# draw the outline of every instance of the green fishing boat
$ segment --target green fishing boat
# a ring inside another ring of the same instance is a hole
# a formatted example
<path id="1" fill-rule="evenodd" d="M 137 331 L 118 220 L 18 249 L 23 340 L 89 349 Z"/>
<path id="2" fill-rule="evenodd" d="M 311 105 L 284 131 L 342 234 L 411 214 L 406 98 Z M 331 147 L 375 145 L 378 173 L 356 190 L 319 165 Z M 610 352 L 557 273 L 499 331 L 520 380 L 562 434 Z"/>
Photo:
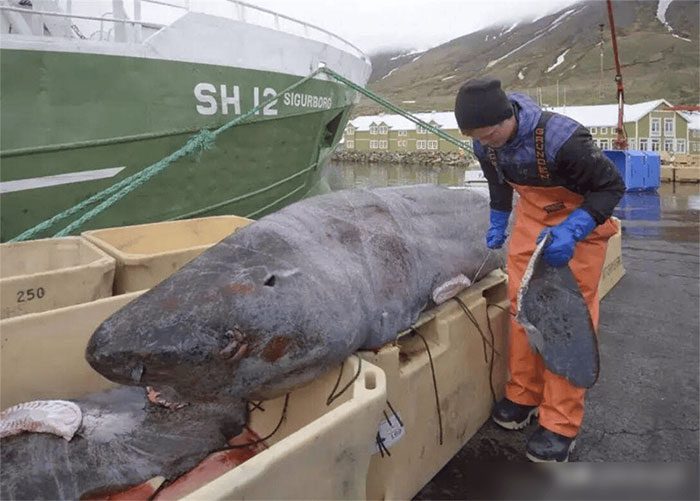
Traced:
<path id="1" fill-rule="evenodd" d="M 323 164 L 342 136 L 351 109 L 360 97 L 356 92 L 320 73 L 287 93 L 283 91 L 324 65 L 357 84 L 365 85 L 371 70 L 369 59 L 352 44 L 320 28 L 271 11 L 235 1 L 206 2 L 188 1 L 180 5 L 157 0 L 116 0 L 87 4 L 95 12 L 77 13 L 70 0 L 3 0 L 0 4 L 0 112 L 2 119 L 0 141 L 0 240 L 8 240 L 172 154 L 202 129 L 213 130 L 276 97 L 249 119 L 219 134 L 212 148 L 183 157 L 74 231 L 228 213 L 256 218 L 322 189 Z M 62 227 L 58 225 L 31 237 L 51 237 Z"/>

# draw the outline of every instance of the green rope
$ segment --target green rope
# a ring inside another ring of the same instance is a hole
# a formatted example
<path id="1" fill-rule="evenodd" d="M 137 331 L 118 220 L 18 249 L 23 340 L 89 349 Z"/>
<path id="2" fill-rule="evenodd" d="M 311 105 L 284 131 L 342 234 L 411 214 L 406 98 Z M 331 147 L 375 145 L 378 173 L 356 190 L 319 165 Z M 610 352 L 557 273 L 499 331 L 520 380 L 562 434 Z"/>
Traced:
<path id="1" fill-rule="evenodd" d="M 285 89 L 278 94 L 269 98 L 247 112 L 214 130 L 203 129 L 188 140 L 186 144 L 173 153 L 135 174 L 96 194 L 74 206 L 31 228 L 10 240 L 10 242 L 22 241 L 33 238 L 41 232 L 51 227 L 59 221 L 81 212 L 87 207 L 103 199 L 108 198 L 54 235 L 54 237 L 66 236 L 97 215 L 117 202 L 160 172 L 181 158 L 196 153 L 212 148 L 217 136 L 230 128 L 243 122 L 277 99 L 282 95 L 295 89 L 320 73 L 322 69 L 318 69 Z"/>
<path id="2" fill-rule="evenodd" d="M 420 126 L 452 144 L 470 153 L 474 153 L 472 147 L 469 143 L 460 140 L 448 134 L 442 130 L 427 123 L 365 88 L 354 83 L 327 67 L 324 67 L 320 70 L 334 79 L 357 91 L 393 112 L 402 116 L 412 122 Z"/>
<path id="3" fill-rule="evenodd" d="M 354 83 L 327 67 L 320 68 L 245 113 L 214 130 L 203 129 L 193 136 L 180 148 L 168 156 L 62 212 L 14 237 L 10 242 L 22 241 L 36 237 L 39 233 L 51 227 L 58 222 L 74 215 L 103 199 L 104 201 L 58 232 L 53 237 L 58 237 L 68 235 L 142 185 L 156 175 L 183 157 L 208 150 L 213 147 L 218 136 L 230 128 L 240 124 L 286 93 L 302 85 L 320 73 L 324 73 L 341 83 L 362 94 L 388 109 L 400 115 L 428 131 L 466 151 L 472 153 L 472 146 L 456 138 L 420 119 L 361 86 Z"/>

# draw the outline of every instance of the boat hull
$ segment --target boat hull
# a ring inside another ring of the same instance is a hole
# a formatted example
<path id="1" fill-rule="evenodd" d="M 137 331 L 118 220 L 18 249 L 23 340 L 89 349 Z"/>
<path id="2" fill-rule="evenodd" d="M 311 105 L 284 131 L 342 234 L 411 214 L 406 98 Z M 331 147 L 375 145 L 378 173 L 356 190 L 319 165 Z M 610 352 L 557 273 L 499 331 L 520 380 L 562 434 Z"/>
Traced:
<path id="1" fill-rule="evenodd" d="M 242 68 L 128 56 L 3 48 L 0 61 L 3 127 L 0 151 L 0 217 L 3 242 L 156 162 L 182 147 L 192 135 L 205 128 L 212 130 L 236 118 L 277 93 L 279 99 L 242 124 L 233 127 L 218 135 L 213 148 L 177 161 L 75 231 L 188 217 L 236 213 L 256 218 L 299 199 L 319 187 L 324 162 L 340 138 L 357 93 L 325 79 L 312 79 L 284 96 L 279 93 L 300 80 L 301 76 Z M 67 224 L 69 220 L 34 237 L 50 237 Z"/>

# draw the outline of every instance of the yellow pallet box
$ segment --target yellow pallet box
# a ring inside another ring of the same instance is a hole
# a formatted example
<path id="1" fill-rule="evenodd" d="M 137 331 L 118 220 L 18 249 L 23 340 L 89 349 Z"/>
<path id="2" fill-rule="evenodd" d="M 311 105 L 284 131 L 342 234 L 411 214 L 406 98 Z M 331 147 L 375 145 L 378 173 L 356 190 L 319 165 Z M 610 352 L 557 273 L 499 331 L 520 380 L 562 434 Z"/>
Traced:
<path id="1" fill-rule="evenodd" d="M 251 459 L 191 492 L 179 493 L 192 499 L 266 498 L 271 499 L 294 498 L 355 499 L 365 496 L 368 467 L 378 426 L 386 400 L 386 380 L 383 372 L 370 363 L 353 356 L 346 361 L 339 379 L 340 368 L 330 371 L 309 384 L 291 392 L 283 424 L 266 442 L 269 447 Z M 140 295 L 143 291 L 108 298 L 81 305 L 1 321 L 2 341 L 0 348 L 0 404 L 3 409 L 20 402 L 38 399 L 73 398 L 115 386 L 91 369 L 84 358 L 85 346 L 97 326 L 115 311 Z M 281 417 L 284 398 L 259 403 L 265 412 L 252 410 L 249 427 L 261 436 L 273 430 Z M 332 403 L 326 404 L 337 380 L 339 389 L 347 387 Z"/>
<path id="2" fill-rule="evenodd" d="M 0 321 L 0 410 L 21 402 L 42 399 L 76 398 L 82 395 L 111 387 L 115 385 L 103 378 L 92 369 L 85 359 L 84 353 L 88 340 L 98 325 L 114 312 L 141 294 L 137 292 L 44 312 L 31 314 Z"/>
<path id="3" fill-rule="evenodd" d="M 660 178 L 661 182 L 669 182 L 674 181 L 674 172 L 675 168 L 670 165 L 662 165 L 660 171 Z"/>
<path id="4" fill-rule="evenodd" d="M 240 216 L 215 216 L 211 217 L 94 230 L 83 232 L 82 236 L 116 258 L 116 273 L 114 281 L 114 294 L 122 294 L 150 288 L 159 283 L 208 248 L 217 243 L 238 229 L 254 221 Z"/>
<path id="5" fill-rule="evenodd" d="M 676 182 L 685 183 L 696 183 L 700 182 L 700 166 L 694 165 L 690 165 L 686 166 L 675 168 L 675 178 Z"/>
<path id="6" fill-rule="evenodd" d="M 612 218 L 617 223 L 617 233 L 610 238 L 608 242 L 605 260 L 599 284 L 599 296 L 602 300 L 621 279 L 624 275 L 625 271 L 622 260 L 622 236 L 620 219 Z"/>
<path id="7" fill-rule="evenodd" d="M 383 371 L 366 361 L 360 362 L 358 357 L 352 356 L 346 362 L 338 388 L 343 388 L 360 371 L 358 376 L 345 393 L 328 407 L 326 402 L 338 378 L 338 371 L 331 371 L 312 383 L 290 394 L 286 418 L 281 428 L 267 442 L 271 446 L 237 467 L 181 498 L 189 500 L 261 499 L 363 499 L 366 492 L 367 474 L 375 438 L 386 400 L 386 380 Z M 284 397 L 271 401 L 263 402 L 264 412 L 252 411 L 250 427 L 259 434 L 274 429 L 281 415 Z"/>
<path id="8" fill-rule="evenodd" d="M 59 238 L 0 244 L 0 318 L 8 318 L 87 302 L 112 295 L 112 289 L 115 271 L 115 259 L 94 245 L 78 237 Z"/>
<path id="9" fill-rule="evenodd" d="M 509 323 L 506 275 L 498 269 L 459 295 L 476 323 L 469 319 L 462 307 L 453 299 L 422 315 L 416 325 L 428 346 L 415 334 L 402 336 L 395 345 L 389 345 L 376 352 L 361 352 L 363 357 L 383 370 L 387 378 L 387 398 L 386 417 L 380 425 L 380 437 L 386 440 L 387 453 L 381 452 L 374 455 L 370 464 L 367 491 L 367 499 L 410 499 L 459 451 L 489 417 L 494 398 L 502 398 L 507 372 L 506 364 L 507 336 Z M 435 386 L 431 368 L 431 358 L 435 376 Z M 495 352 L 491 350 L 493 336 Z"/>

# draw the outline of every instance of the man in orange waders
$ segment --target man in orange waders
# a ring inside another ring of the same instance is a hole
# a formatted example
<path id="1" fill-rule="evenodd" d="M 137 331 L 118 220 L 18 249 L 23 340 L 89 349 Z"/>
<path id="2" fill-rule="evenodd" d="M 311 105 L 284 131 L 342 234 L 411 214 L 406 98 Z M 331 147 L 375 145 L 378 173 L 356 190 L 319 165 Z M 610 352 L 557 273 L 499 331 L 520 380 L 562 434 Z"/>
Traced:
<path id="1" fill-rule="evenodd" d="M 497 424 L 509 430 L 522 429 L 539 414 L 539 426 L 527 442 L 527 457 L 534 461 L 567 461 L 582 422 L 585 390 L 544 368 L 541 356 L 530 347 L 525 330 L 515 321 L 516 297 L 525 269 L 541 235 L 548 232 L 552 238 L 542 254 L 546 263 L 554 267 L 569 266 L 577 281 L 597 330 L 599 311 L 598 286 L 609 238 L 617 229 L 609 217 L 626 189 L 615 167 L 594 144 L 588 130 L 571 118 L 541 110 L 528 96 L 515 93 L 506 95 L 497 79 L 472 79 L 461 87 L 456 98 L 455 115 L 462 134 L 473 138 L 474 150 L 488 183 L 490 194 L 490 228 L 486 236 L 487 247 L 497 249 L 505 244 L 514 191 L 519 195 L 515 210 L 507 261 L 511 307 L 511 327 L 509 339 L 509 378 L 503 399 L 495 405 L 492 417 Z"/>

